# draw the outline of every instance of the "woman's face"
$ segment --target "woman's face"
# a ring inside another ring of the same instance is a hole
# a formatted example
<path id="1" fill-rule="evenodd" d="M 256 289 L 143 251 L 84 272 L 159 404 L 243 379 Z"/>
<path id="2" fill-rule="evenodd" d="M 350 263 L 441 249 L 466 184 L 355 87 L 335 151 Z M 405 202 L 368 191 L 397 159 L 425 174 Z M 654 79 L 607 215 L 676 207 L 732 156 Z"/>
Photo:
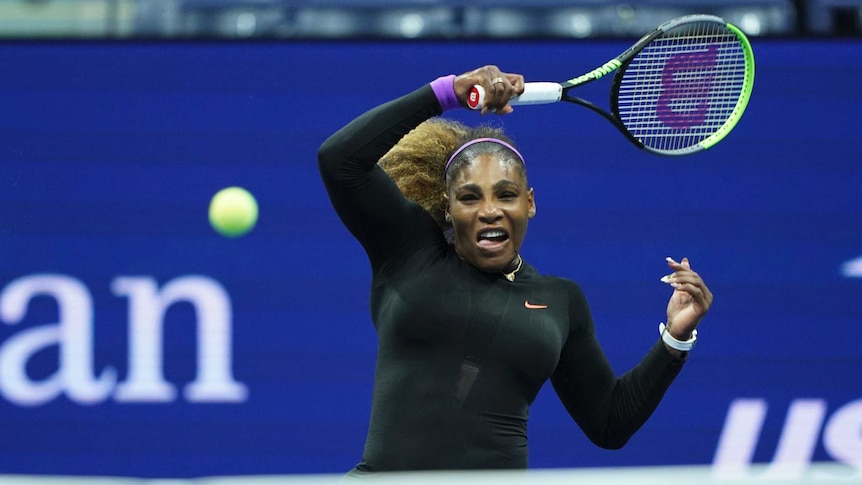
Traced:
<path id="1" fill-rule="evenodd" d="M 535 215 L 535 205 L 533 191 L 527 187 L 525 178 L 513 162 L 500 159 L 497 154 L 480 154 L 452 180 L 448 189 L 448 209 L 452 222 L 455 248 L 460 257 L 481 270 L 488 272 L 504 271 L 515 258 L 523 241 L 529 219 Z"/>

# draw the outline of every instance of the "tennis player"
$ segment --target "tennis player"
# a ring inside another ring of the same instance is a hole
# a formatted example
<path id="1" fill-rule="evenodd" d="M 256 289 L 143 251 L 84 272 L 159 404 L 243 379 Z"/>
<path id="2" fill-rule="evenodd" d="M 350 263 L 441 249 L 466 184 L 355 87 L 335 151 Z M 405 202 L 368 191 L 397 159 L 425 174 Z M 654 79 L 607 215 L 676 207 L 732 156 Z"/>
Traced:
<path id="1" fill-rule="evenodd" d="M 579 286 L 569 279 L 541 274 L 519 255 L 529 220 L 537 214 L 534 193 L 528 184 L 525 158 L 499 129 L 474 129 L 437 117 L 444 112 L 466 106 L 470 88 L 478 83 L 487 91 L 482 113 L 510 114 L 509 98 L 523 91 L 524 77 L 487 66 L 460 75 L 442 77 L 408 94 L 367 111 L 331 136 L 320 148 L 318 167 L 336 213 L 367 253 L 372 271 L 370 310 L 379 340 L 370 424 L 362 460 L 348 475 L 410 470 L 521 469 L 528 467 L 527 430 L 528 409 L 542 386 L 549 378 L 564 407 L 590 440 L 602 448 L 620 449 L 651 415 L 683 365 L 696 337 L 695 329 L 713 301 L 712 292 L 684 258 L 679 262 L 667 258 L 671 273 L 664 278 L 674 289 L 667 307 L 667 326 L 637 366 L 617 378 L 597 341 L 588 304 Z"/>

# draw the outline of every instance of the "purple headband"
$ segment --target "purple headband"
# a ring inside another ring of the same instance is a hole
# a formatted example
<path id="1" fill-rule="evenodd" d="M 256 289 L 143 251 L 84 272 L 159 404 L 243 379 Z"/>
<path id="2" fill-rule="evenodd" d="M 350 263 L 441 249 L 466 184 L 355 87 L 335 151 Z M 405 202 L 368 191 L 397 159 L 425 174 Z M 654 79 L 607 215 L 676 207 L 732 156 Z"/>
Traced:
<path id="1" fill-rule="evenodd" d="M 448 171 L 449 167 L 454 159 L 463 151 L 470 146 L 482 142 L 492 142 L 503 146 L 507 148 L 517 155 L 517 156 L 525 167 L 525 162 L 523 157 L 517 149 L 510 144 L 502 140 L 495 138 L 478 138 L 467 142 L 464 144 L 453 153 L 447 162 L 444 169 L 444 178 Z"/>

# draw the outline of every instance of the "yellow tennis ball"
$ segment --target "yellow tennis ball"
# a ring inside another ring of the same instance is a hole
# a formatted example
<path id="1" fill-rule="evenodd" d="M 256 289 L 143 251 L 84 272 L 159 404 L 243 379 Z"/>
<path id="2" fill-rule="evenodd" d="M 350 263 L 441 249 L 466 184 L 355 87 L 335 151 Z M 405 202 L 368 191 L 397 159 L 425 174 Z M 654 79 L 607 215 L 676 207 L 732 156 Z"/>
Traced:
<path id="1" fill-rule="evenodd" d="M 226 237 L 240 237 L 253 229 L 258 219 L 258 205 L 253 195 L 243 188 L 234 186 L 225 188 L 217 192 L 211 200 L 209 208 L 209 221 L 213 228 L 220 234 Z"/>

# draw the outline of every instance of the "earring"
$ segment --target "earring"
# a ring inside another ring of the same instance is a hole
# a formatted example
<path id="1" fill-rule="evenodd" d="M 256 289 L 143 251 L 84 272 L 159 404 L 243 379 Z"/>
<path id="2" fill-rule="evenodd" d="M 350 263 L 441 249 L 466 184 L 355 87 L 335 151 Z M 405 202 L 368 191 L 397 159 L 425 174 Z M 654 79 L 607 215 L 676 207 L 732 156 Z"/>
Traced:
<path id="1" fill-rule="evenodd" d="M 451 220 L 451 215 L 447 212 L 446 214 L 445 212 L 444 218 L 447 223 L 451 223 L 452 219 Z"/>

